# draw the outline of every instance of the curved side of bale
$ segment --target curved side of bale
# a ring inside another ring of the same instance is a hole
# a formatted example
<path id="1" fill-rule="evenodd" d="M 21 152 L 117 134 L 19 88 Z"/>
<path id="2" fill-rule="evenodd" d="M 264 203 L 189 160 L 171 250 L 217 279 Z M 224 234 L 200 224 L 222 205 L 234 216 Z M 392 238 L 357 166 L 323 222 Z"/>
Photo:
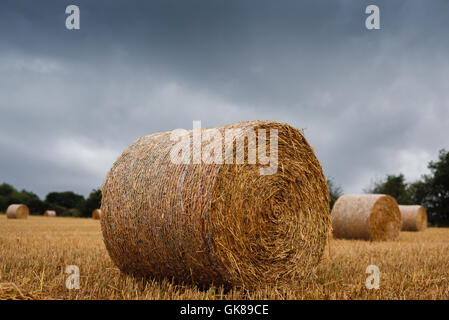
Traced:
<path id="1" fill-rule="evenodd" d="M 29 214 L 29 210 L 27 206 L 22 204 L 12 204 L 7 208 L 6 215 L 8 219 L 27 219 Z"/>
<path id="2" fill-rule="evenodd" d="M 402 222 L 399 208 L 395 199 L 387 195 L 381 195 L 372 194 L 368 195 L 344 195 L 339 198 L 335 204 L 331 214 L 332 220 L 333 235 L 337 238 L 374 240 L 374 241 L 393 240 L 397 238 L 401 229 Z"/>
<path id="3" fill-rule="evenodd" d="M 266 129 L 267 135 L 263 139 L 259 136 L 258 143 L 265 142 L 270 151 L 270 130 L 278 130 L 278 171 L 271 175 L 260 175 L 259 169 L 269 165 L 228 163 L 175 164 L 171 161 L 170 153 L 176 142 L 170 140 L 171 132 L 158 133 L 138 139 L 120 156 L 109 173 L 103 187 L 101 224 L 105 244 L 111 258 L 122 272 L 147 277 L 173 279 L 180 282 L 191 282 L 201 285 L 239 286 L 248 288 L 276 284 L 289 284 L 308 275 L 320 261 L 327 239 L 330 226 L 328 190 L 322 169 L 311 148 L 301 133 L 289 125 L 267 121 L 251 121 L 215 128 L 216 138 L 224 137 L 227 129 L 241 129 L 242 133 L 232 141 L 245 135 L 252 130 Z M 254 150 L 255 146 L 247 141 L 245 150 Z M 208 141 L 203 140 L 202 147 L 207 149 Z M 206 136 L 210 129 L 202 129 L 202 134 Z M 188 137 L 192 137 L 192 131 L 188 131 Z"/>
<path id="4" fill-rule="evenodd" d="M 47 210 L 44 212 L 44 216 L 47 217 L 56 217 L 56 212 L 53 210 Z"/>
<path id="5" fill-rule="evenodd" d="M 95 220 L 99 220 L 101 217 L 101 209 L 97 209 L 93 210 L 92 214 L 92 218 Z"/>
<path id="6" fill-rule="evenodd" d="M 401 212 L 402 218 L 402 231 L 424 231 L 427 227 L 428 220 L 427 215 L 426 209 L 422 206 L 418 205 L 400 205 L 399 208 Z"/>

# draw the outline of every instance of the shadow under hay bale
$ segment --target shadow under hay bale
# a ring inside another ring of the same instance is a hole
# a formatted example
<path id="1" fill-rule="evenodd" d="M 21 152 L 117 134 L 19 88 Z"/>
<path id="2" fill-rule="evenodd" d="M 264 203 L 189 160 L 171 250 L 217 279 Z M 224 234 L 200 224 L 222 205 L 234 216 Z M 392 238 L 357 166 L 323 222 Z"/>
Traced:
<path id="1" fill-rule="evenodd" d="M 92 218 L 95 220 L 100 220 L 101 216 L 101 209 L 97 209 L 93 210 L 92 214 Z"/>
<path id="2" fill-rule="evenodd" d="M 216 286 L 262 287 L 271 284 L 290 284 L 310 274 L 321 259 L 330 227 L 328 190 L 321 166 L 303 135 L 296 129 L 286 124 L 268 121 L 251 121 L 215 128 L 223 138 L 227 129 L 242 129 L 241 134 L 233 138 L 232 146 L 251 131 L 265 129 L 268 134 L 264 137 L 259 136 L 257 144 L 265 143 L 269 151 L 271 147 L 270 130 L 278 130 L 278 170 L 272 175 L 261 175 L 259 169 L 266 168 L 267 164 L 235 164 L 235 160 L 229 164 L 208 163 L 194 164 L 174 164 L 169 155 L 178 141 L 171 141 L 171 132 L 156 133 L 136 140 L 115 162 L 105 181 L 103 188 L 101 225 L 105 244 L 111 258 L 122 272 L 139 276 L 173 279 L 183 283 L 194 283 L 202 287 L 212 284 Z M 245 139 L 246 161 L 248 153 L 257 147 Z M 202 141 L 202 147 L 206 149 L 209 141 Z M 189 137 L 193 136 L 192 131 L 186 131 Z M 202 129 L 201 133 L 206 135 L 207 129 Z"/>
<path id="3" fill-rule="evenodd" d="M 12 204 L 7 208 L 6 215 L 8 219 L 27 219 L 29 215 L 29 210 L 27 206 L 22 204 Z"/>
<path id="4" fill-rule="evenodd" d="M 418 205 L 400 205 L 399 207 L 402 217 L 402 231 L 424 231 L 427 227 L 428 221 L 426 209 L 422 206 Z"/>
<path id="5" fill-rule="evenodd" d="M 46 210 L 43 215 L 45 217 L 56 217 L 56 212 L 53 210 Z"/>
<path id="6" fill-rule="evenodd" d="M 366 195 L 342 195 L 336 202 L 331 213 L 332 221 L 333 234 L 335 238 L 358 239 L 362 239 L 378 241 L 387 240 L 395 240 L 399 235 L 402 224 L 401 215 L 396 200 L 388 195 L 368 194 Z"/>

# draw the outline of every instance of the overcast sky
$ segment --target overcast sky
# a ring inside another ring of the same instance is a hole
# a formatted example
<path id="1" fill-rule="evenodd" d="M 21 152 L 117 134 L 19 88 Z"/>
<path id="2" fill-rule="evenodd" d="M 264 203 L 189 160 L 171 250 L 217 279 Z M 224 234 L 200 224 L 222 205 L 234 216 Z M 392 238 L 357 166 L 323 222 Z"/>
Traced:
<path id="1" fill-rule="evenodd" d="M 279 120 L 304 129 L 306 137 L 314 148 L 327 176 L 331 176 L 348 193 L 360 192 L 375 179 L 391 173 L 404 173 L 409 182 L 427 172 L 427 161 L 437 158 L 438 150 L 449 146 L 449 1 L 356 1 L 250 0 L 48 1 L 1 0 L 0 9 L 0 180 L 34 192 L 43 197 L 49 192 L 71 190 L 85 195 L 102 185 L 106 174 L 119 154 L 137 138 L 154 132 L 192 127 L 192 120 L 201 120 L 203 128 L 247 120 Z M 79 5 L 81 13 L 81 29 L 69 31 L 65 26 L 65 7 L 71 4 Z M 381 12 L 381 30 L 365 29 L 365 7 L 377 3 Z"/>

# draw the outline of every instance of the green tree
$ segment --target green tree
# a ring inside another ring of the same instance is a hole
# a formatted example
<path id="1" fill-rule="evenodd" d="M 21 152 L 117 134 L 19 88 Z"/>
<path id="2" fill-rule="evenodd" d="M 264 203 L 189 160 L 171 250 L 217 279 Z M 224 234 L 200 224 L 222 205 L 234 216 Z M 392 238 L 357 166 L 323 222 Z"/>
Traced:
<path id="1" fill-rule="evenodd" d="M 436 223 L 445 225 L 449 225 L 449 152 L 444 149 L 439 151 L 439 157 L 437 161 L 431 161 L 428 166 L 431 172 L 429 175 L 424 175 L 422 181 L 413 184 L 412 188 L 414 192 L 414 198 L 419 203 L 425 206 L 429 215 L 429 219 L 432 223 Z"/>
<path id="2" fill-rule="evenodd" d="M 94 188 L 90 194 L 86 201 L 85 202 L 84 210 L 82 210 L 82 216 L 89 217 L 91 216 L 93 210 L 100 208 L 102 195 L 102 194 L 100 189 L 95 190 Z"/>
<path id="3" fill-rule="evenodd" d="M 335 183 L 334 179 L 332 178 L 328 178 L 327 181 L 330 197 L 330 209 L 331 211 L 333 207 L 338 198 L 343 195 L 343 191 L 341 187 Z"/>
<path id="4" fill-rule="evenodd" d="M 393 197 L 397 200 L 398 204 L 407 205 L 414 204 L 411 193 L 409 189 L 408 185 L 405 181 L 405 178 L 403 174 L 397 175 L 388 175 L 383 179 L 374 183 L 374 186 L 365 190 L 366 193 L 383 194 L 389 195 Z"/>
<path id="5" fill-rule="evenodd" d="M 385 179 L 374 184 L 374 186 L 367 191 L 371 193 L 379 193 L 388 194 L 396 198 L 399 204 L 418 204 L 422 205 L 427 209 L 429 220 L 432 224 L 449 225 L 449 151 L 444 150 L 440 150 L 438 160 L 429 162 L 428 167 L 431 173 L 423 176 L 419 181 L 406 185 L 403 174 L 397 176 L 393 175 L 388 175 Z"/>
<path id="6" fill-rule="evenodd" d="M 60 206 L 69 209 L 77 209 L 80 211 L 82 211 L 85 204 L 85 200 L 83 196 L 75 193 L 71 191 L 67 191 L 65 192 L 52 192 L 47 195 L 45 201 L 49 204 L 55 205 L 56 206 Z"/>
<path id="7" fill-rule="evenodd" d="M 8 206 L 8 201 L 7 197 L 0 195 L 0 212 L 5 212 Z"/>
<path id="8" fill-rule="evenodd" d="M 16 202 L 21 203 L 27 205 L 29 209 L 31 214 L 41 214 L 46 208 L 46 204 L 35 194 L 31 192 L 24 190 L 22 190 L 18 195 L 18 201 Z"/>
<path id="9" fill-rule="evenodd" d="M 5 212 L 10 203 L 10 197 L 11 195 L 15 190 L 11 185 L 4 183 L 0 185 L 0 210 L 1 212 Z"/>
<path id="10" fill-rule="evenodd" d="M 6 183 L 4 183 L 0 185 L 0 196 L 8 196 L 14 192 L 16 190 L 12 186 Z"/>
<path id="11" fill-rule="evenodd" d="M 39 214 L 45 210 L 45 203 L 35 194 L 26 190 L 18 191 L 12 186 L 8 184 L 4 183 L 0 186 L 0 211 L 6 211 L 8 206 L 15 203 L 27 205 L 30 210 L 30 214 Z"/>
<path id="12" fill-rule="evenodd" d="M 431 178 L 430 180 L 428 176 L 423 176 L 423 180 L 420 180 L 410 184 L 409 187 L 409 191 L 414 204 L 420 204 L 428 208 L 427 197 L 431 192 Z"/>

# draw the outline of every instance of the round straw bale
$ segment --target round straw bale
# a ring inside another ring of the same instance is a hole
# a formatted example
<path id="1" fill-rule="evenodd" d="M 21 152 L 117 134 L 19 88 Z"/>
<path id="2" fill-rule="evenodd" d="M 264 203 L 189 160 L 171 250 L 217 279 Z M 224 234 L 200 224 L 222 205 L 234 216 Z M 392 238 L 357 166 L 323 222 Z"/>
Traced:
<path id="1" fill-rule="evenodd" d="M 27 219 L 29 214 L 29 210 L 27 206 L 22 204 L 11 204 L 7 209 L 6 214 L 8 219 Z"/>
<path id="2" fill-rule="evenodd" d="M 398 205 L 395 199 L 388 195 L 370 194 L 365 195 L 342 195 L 336 202 L 332 211 L 332 222 L 333 234 L 336 238 L 363 239 L 379 241 L 386 240 L 393 240 L 397 238 L 401 229 L 401 216 Z"/>
<path id="3" fill-rule="evenodd" d="M 56 217 L 56 212 L 53 210 L 47 210 L 44 212 L 44 216 L 47 217 Z"/>
<path id="4" fill-rule="evenodd" d="M 423 206 L 417 205 L 400 205 L 399 207 L 402 217 L 402 231 L 424 231 L 427 227 L 427 214 L 426 210 Z"/>
<path id="5" fill-rule="evenodd" d="M 237 140 L 252 132 L 266 130 L 266 136 L 258 136 L 257 144 L 265 143 L 270 157 L 276 153 L 270 138 L 278 133 L 277 172 L 262 176 L 259 169 L 269 167 L 259 162 L 250 164 L 247 156 L 256 146 L 245 139 L 246 159 L 243 164 L 225 160 L 224 163 L 174 164 L 169 154 L 177 142 L 172 141 L 170 132 L 157 133 L 137 139 L 117 160 L 108 174 L 103 188 L 101 225 L 105 244 L 111 258 L 122 272 L 143 277 L 174 279 L 179 282 L 192 282 L 201 286 L 216 285 L 252 288 L 273 284 L 286 285 L 308 276 L 321 259 L 330 227 L 329 204 L 329 194 L 321 166 L 303 135 L 296 129 L 286 124 L 269 121 L 251 121 L 215 128 L 223 138 L 228 129 L 241 129 L 240 134 L 232 140 L 232 147 L 236 151 Z M 202 140 L 203 153 L 209 141 Z M 189 138 L 194 136 L 193 131 L 186 131 Z M 200 131 L 206 135 L 206 128 Z"/>
<path id="6" fill-rule="evenodd" d="M 101 217 L 101 209 L 97 209 L 93 210 L 92 214 L 92 218 L 96 220 L 99 220 Z"/>

